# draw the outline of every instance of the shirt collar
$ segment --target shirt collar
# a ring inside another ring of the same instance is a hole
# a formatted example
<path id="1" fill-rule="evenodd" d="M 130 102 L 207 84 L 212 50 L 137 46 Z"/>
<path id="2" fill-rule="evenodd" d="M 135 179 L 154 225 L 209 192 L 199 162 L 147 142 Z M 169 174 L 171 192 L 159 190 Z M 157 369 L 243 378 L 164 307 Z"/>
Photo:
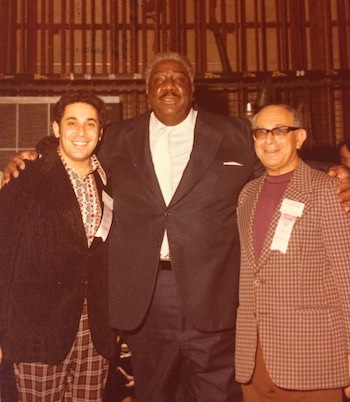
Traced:
<path id="1" fill-rule="evenodd" d="M 92 154 L 90 158 L 90 171 L 88 175 L 96 171 L 99 175 L 102 181 L 105 186 L 107 185 L 107 176 L 103 168 L 96 155 Z M 62 161 L 63 164 L 66 170 L 69 171 L 73 172 L 79 177 L 81 177 L 77 174 L 76 170 L 68 165 L 61 153 L 59 148 L 58 146 L 57 151 L 57 152 Z"/>
<path id="2" fill-rule="evenodd" d="M 195 124 L 198 111 L 191 108 L 187 116 L 183 121 L 178 124 L 174 126 L 173 125 L 174 129 L 172 132 L 190 133 L 190 135 L 193 135 L 194 126 Z M 162 129 L 167 126 L 163 124 L 160 120 L 158 120 L 154 113 L 155 112 L 152 112 L 150 118 L 150 125 L 151 131 L 157 133 Z"/>

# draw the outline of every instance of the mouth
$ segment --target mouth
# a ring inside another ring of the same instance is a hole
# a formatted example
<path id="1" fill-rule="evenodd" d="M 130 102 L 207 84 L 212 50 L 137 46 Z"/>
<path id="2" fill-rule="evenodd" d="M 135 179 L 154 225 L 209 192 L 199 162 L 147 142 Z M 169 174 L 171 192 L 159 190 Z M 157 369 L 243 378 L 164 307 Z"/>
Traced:
<path id="1" fill-rule="evenodd" d="M 173 101 L 174 99 L 178 99 L 179 97 L 176 93 L 172 92 L 167 92 L 162 95 L 161 95 L 159 99 L 162 100 L 169 101 Z"/>
<path id="2" fill-rule="evenodd" d="M 264 152 L 267 154 L 273 154 L 278 152 L 278 150 L 276 149 L 264 149 Z"/>
<path id="3" fill-rule="evenodd" d="M 88 141 L 72 141 L 73 145 L 80 147 L 86 146 L 88 143 Z"/>

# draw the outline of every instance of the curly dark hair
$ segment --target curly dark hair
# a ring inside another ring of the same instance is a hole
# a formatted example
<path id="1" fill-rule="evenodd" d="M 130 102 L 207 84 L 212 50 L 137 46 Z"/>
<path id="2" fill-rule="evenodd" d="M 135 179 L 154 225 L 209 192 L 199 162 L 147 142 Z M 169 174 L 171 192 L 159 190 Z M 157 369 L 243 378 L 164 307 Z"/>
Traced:
<path id="1" fill-rule="evenodd" d="M 94 91 L 88 90 L 69 90 L 62 95 L 58 102 L 54 105 L 53 110 L 53 116 L 54 120 L 60 125 L 61 120 L 64 114 L 66 106 L 75 103 L 85 103 L 90 105 L 96 109 L 98 115 L 98 119 L 100 127 L 103 128 L 106 122 L 106 109 L 105 104 L 102 99 L 95 95 Z"/>

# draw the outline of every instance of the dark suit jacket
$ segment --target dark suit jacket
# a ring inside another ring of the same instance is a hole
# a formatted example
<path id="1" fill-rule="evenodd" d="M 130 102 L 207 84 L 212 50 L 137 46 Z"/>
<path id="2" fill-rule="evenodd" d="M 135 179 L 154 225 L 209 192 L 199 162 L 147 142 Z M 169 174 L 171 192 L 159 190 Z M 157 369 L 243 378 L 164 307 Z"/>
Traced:
<path id="1" fill-rule="evenodd" d="M 259 259 L 255 261 L 253 241 L 253 220 L 258 199 L 265 179 L 265 175 L 249 183 L 244 188 L 239 199 L 238 214 L 238 222 L 241 239 L 242 259 L 240 281 L 240 294 L 236 333 L 236 377 L 239 382 L 248 382 L 253 374 L 258 336 L 264 353 L 265 364 L 273 382 L 279 387 L 297 390 L 309 390 L 341 387 L 349 384 L 349 376 L 347 356 L 350 352 L 350 277 L 349 272 L 350 262 L 350 217 L 343 209 L 336 195 L 336 188 L 340 182 L 323 173 L 312 169 L 300 160 L 283 197 L 305 204 L 301 218 L 296 219 L 285 254 L 271 249 L 271 244 L 280 216 L 281 201 L 272 218 Z"/>
<path id="2" fill-rule="evenodd" d="M 235 322 L 239 265 L 239 243 L 236 222 L 236 207 L 238 195 L 242 187 L 253 175 L 254 155 L 249 125 L 247 120 L 215 115 L 199 109 L 195 129 L 193 151 L 180 183 L 168 207 L 164 203 L 154 170 L 149 144 L 149 112 L 131 120 L 116 123 L 107 128 L 99 157 L 112 169 L 115 218 L 110 236 L 110 313 L 112 326 L 124 330 L 132 330 L 140 326 L 150 304 L 157 277 L 161 242 L 166 227 L 170 246 L 170 252 L 179 292 L 185 312 L 195 327 L 203 331 L 216 331 L 232 328 Z"/>
<path id="3" fill-rule="evenodd" d="M 90 248 L 88 247 L 78 202 L 66 171 L 55 150 L 47 157 L 34 162 L 28 162 L 28 166 L 18 179 L 13 180 L 0 191 L 0 344 L 7 359 L 19 362 L 41 362 L 49 364 L 57 364 L 65 358 L 71 348 L 77 332 L 84 299 L 87 295 L 89 321 L 93 342 L 99 353 L 106 357 L 113 357 L 115 350 L 115 333 L 109 327 L 107 289 L 107 261 L 106 244 L 95 238 Z M 103 184 L 96 173 L 96 182 L 101 193 Z"/>

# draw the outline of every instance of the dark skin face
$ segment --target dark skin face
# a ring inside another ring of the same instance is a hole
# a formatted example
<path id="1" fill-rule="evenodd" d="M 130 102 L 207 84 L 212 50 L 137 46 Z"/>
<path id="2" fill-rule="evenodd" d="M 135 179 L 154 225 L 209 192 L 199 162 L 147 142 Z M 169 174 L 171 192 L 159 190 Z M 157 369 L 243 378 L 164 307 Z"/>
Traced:
<path id="1" fill-rule="evenodd" d="M 151 72 L 148 85 L 148 98 L 150 105 L 156 116 L 163 124 L 170 126 L 181 123 L 187 116 L 191 108 L 193 99 L 193 87 L 191 83 L 190 78 L 186 69 L 181 63 L 173 60 L 164 60 L 155 65 Z"/>

